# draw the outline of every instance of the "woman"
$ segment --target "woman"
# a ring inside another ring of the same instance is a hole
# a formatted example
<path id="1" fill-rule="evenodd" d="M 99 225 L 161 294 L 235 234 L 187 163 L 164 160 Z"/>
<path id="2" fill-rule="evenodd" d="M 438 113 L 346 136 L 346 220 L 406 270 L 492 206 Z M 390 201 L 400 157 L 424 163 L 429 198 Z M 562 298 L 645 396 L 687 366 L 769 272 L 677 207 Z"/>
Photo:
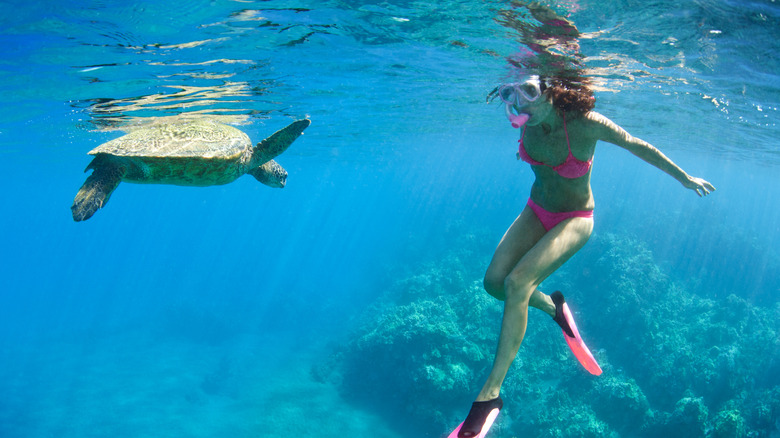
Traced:
<path id="1" fill-rule="evenodd" d="M 592 111 L 595 103 L 592 91 L 582 83 L 559 78 L 547 80 L 532 75 L 521 82 L 504 85 L 492 91 L 488 99 L 498 96 L 505 102 L 507 115 L 514 127 L 524 127 L 519 143 L 518 158 L 531 164 L 535 177 L 527 205 L 501 239 L 485 275 L 484 286 L 489 294 L 505 302 L 503 318 L 497 351 L 492 370 L 464 422 L 457 431 L 457 437 L 483 437 L 503 405 L 499 395 L 503 380 L 522 342 L 525 333 L 529 306 L 546 311 L 562 328 L 567 342 L 578 359 L 592 374 L 600 374 L 600 369 L 578 334 L 570 313 L 560 292 L 548 296 L 537 289 L 543 281 L 585 245 L 592 232 L 594 200 L 590 184 L 591 166 L 597 140 L 605 141 L 621 147 L 673 177 L 685 187 L 703 197 L 715 189 L 708 181 L 690 176 L 649 143 L 634 137 L 602 115 Z"/>

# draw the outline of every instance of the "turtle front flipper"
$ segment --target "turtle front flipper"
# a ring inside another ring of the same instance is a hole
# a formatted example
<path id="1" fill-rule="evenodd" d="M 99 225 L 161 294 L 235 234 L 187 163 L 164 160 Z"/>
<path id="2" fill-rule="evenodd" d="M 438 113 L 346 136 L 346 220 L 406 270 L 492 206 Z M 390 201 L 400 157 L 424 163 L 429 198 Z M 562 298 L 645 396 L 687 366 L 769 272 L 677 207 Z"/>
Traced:
<path id="1" fill-rule="evenodd" d="M 281 154 L 296 140 L 311 123 L 310 119 L 302 119 L 294 122 L 282 129 L 276 132 L 256 145 L 252 162 L 257 166 L 261 165 Z"/>
<path id="2" fill-rule="evenodd" d="M 262 165 L 247 172 L 260 182 L 268 186 L 278 188 L 284 188 L 288 174 L 286 170 L 274 160 L 270 160 Z"/>
<path id="3" fill-rule="evenodd" d="M 89 176 L 78 192 L 71 208 L 74 221 L 83 221 L 88 219 L 99 209 L 105 206 L 109 199 L 111 194 L 119 184 L 126 172 L 126 168 L 112 162 L 108 157 L 101 155 L 97 155 L 87 167 L 85 170 L 93 169 L 93 173 Z"/>

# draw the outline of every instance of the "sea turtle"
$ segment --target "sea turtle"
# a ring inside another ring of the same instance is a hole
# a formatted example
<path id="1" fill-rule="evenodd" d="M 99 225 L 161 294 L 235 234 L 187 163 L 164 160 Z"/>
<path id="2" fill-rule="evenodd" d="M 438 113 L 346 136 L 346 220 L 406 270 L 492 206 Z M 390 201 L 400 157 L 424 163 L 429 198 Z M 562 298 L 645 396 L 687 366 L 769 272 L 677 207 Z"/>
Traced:
<path id="1" fill-rule="evenodd" d="M 167 184 L 190 186 L 206 186 L 228 184 L 247 172 L 262 183 L 274 187 L 284 188 L 287 172 L 272 159 L 285 151 L 310 123 L 308 118 L 294 122 L 259 143 L 254 148 L 247 134 L 236 128 L 210 120 L 194 120 L 147 126 L 105 143 L 89 152 L 94 158 L 84 171 L 94 170 L 77 193 L 71 208 L 73 219 L 78 222 L 88 219 L 107 203 L 111 194 L 121 181 L 136 183 Z"/>

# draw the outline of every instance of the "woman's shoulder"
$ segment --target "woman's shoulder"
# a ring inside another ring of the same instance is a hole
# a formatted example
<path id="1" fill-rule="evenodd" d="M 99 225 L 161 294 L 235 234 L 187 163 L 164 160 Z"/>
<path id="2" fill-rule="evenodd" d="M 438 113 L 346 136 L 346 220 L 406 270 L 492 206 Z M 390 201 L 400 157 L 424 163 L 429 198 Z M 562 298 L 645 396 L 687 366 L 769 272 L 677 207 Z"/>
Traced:
<path id="1" fill-rule="evenodd" d="M 590 137 L 597 139 L 602 136 L 606 126 L 612 122 L 604 116 L 594 111 L 590 111 L 577 114 L 570 118 L 570 129 L 574 129 L 577 130 L 579 135 Z"/>
<path id="2" fill-rule="evenodd" d="M 619 133 L 623 131 L 621 127 L 605 116 L 595 111 L 590 111 L 582 115 L 582 120 L 585 125 L 587 130 L 598 137 L 602 137 L 611 133 Z"/>
<path id="3" fill-rule="evenodd" d="M 591 124 L 602 125 L 602 126 L 610 124 L 615 124 L 610 119 L 603 115 L 595 111 L 589 111 L 582 115 L 582 119 L 587 123 Z"/>
<path id="4" fill-rule="evenodd" d="M 589 111 L 585 112 L 566 112 L 565 115 L 566 120 L 573 124 L 578 124 L 586 126 L 604 125 L 608 123 L 612 123 L 607 117 L 595 111 Z"/>
<path id="5" fill-rule="evenodd" d="M 623 144 L 630 136 L 623 128 L 605 116 L 594 111 L 591 111 L 583 115 L 582 120 L 586 126 L 585 129 L 588 135 L 600 140 L 606 141 L 615 144 Z"/>

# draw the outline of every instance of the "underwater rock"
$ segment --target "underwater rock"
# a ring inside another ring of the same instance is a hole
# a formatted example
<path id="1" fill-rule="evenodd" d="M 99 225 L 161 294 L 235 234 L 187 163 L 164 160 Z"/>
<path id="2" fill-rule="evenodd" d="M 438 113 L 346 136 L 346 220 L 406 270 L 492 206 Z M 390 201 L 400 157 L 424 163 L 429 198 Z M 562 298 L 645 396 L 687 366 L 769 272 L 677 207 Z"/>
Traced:
<path id="1" fill-rule="evenodd" d="M 566 393 L 562 391 L 554 394 L 546 400 L 545 407 L 538 415 L 538 420 L 533 428 L 527 430 L 524 436 L 535 436 L 555 438 L 581 437 L 586 438 L 601 438 L 614 436 L 613 432 L 607 424 L 599 419 L 590 404 L 581 402 L 578 397 L 571 397 Z"/>
<path id="2" fill-rule="evenodd" d="M 340 357 L 341 361 L 333 365 L 341 379 L 341 391 L 348 398 L 371 404 L 382 410 L 392 409 L 426 422 L 431 421 L 444 425 L 446 420 L 440 408 L 451 404 L 453 400 L 466 400 L 472 395 L 476 380 L 474 370 L 481 370 L 489 361 L 489 352 L 485 346 L 475 343 L 471 336 L 466 336 L 464 329 L 468 325 L 456 323 L 461 320 L 446 297 L 439 297 L 434 299 L 416 301 L 406 305 L 386 307 L 379 311 L 363 325 L 358 335 L 344 349 Z M 322 370 L 317 370 L 319 376 L 324 374 Z"/>
<path id="3" fill-rule="evenodd" d="M 609 374 L 593 380 L 593 385 L 587 396 L 594 412 L 611 427 L 624 434 L 633 435 L 633 431 L 647 422 L 651 417 L 650 406 L 642 390 L 634 380 L 618 374 Z"/>
<path id="4" fill-rule="evenodd" d="M 729 409 L 719 412 L 713 421 L 713 426 L 711 436 L 713 438 L 744 438 L 747 434 L 745 421 L 744 419 L 738 410 Z"/>
<path id="5" fill-rule="evenodd" d="M 707 425 L 708 417 L 708 410 L 701 397 L 697 397 L 688 396 L 680 399 L 675 405 L 674 410 L 670 413 L 658 412 L 654 414 L 652 419 L 647 424 L 645 428 L 646 436 L 685 437 L 699 437 L 704 436 Z"/>
<path id="6" fill-rule="evenodd" d="M 669 422 L 673 429 L 688 436 L 699 436 L 704 433 L 708 416 L 708 410 L 701 397 L 684 397 L 677 402 Z"/>
<path id="7" fill-rule="evenodd" d="M 744 399 L 740 410 L 743 414 L 747 424 L 750 429 L 757 432 L 756 436 L 763 437 L 780 438 L 780 384 L 771 389 L 750 394 L 749 398 Z"/>

